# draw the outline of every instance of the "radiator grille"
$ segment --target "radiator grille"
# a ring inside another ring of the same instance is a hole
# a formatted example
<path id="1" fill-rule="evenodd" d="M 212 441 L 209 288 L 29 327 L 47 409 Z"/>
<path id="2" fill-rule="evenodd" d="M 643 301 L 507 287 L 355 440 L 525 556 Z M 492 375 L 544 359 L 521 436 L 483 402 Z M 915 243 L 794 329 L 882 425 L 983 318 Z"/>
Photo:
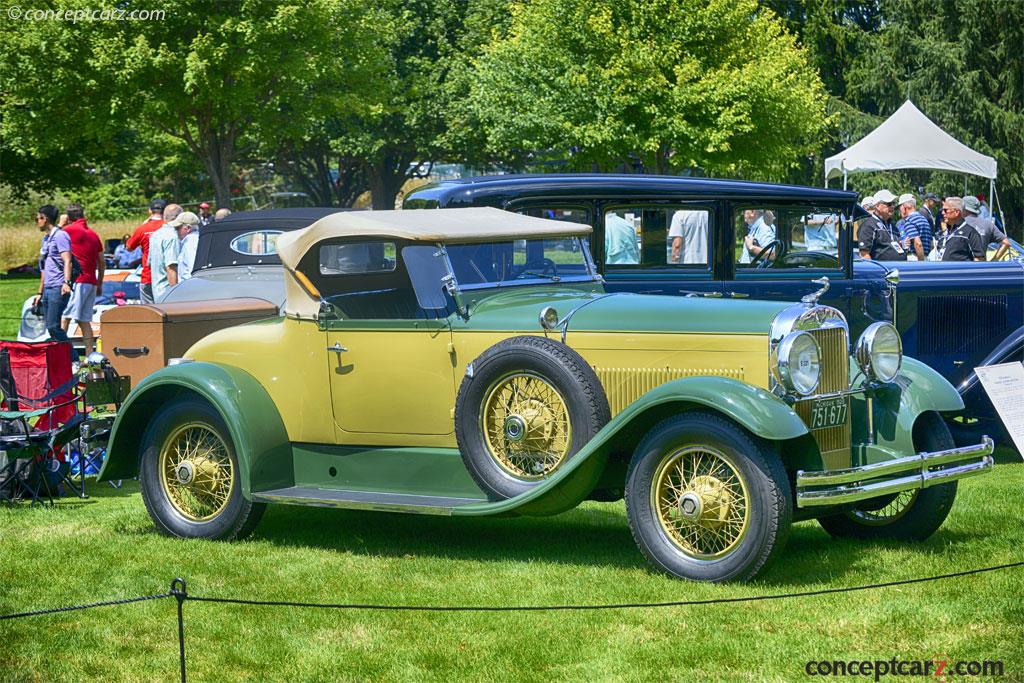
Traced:
<path id="1" fill-rule="evenodd" d="M 745 380 L 744 367 L 734 368 L 604 368 L 596 367 L 595 371 L 606 393 L 613 417 L 645 393 L 667 382 L 684 377 L 709 375 L 727 377 L 739 380 Z"/>
<path id="2" fill-rule="evenodd" d="M 811 430 L 821 453 L 825 469 L 833 469 L 850 467 L 852 463 L 850 423 L 849 418 L 846 425 L 821 429 Z M 794 406 L 795 411 L 805 423 L 809 425 L 811 420 L 811 410 L 815 400 L 805 400 L 797 402 Z M 849 397 L 847 397 L 847 416 L 850 412 Z"/>
<path id="3" fill-rule="evenodd" d="M 814 336 L 821 349 L 821 360 L 822 374 L 816 394 L 826 394 L 846 391 L 849 387 L 848 375 L 849 371 L 848 342 L 845 328 L 836 328 L 813 329 L 810 333 Z"/>
<path id="4" fill-rule="evenodd" d="M 953 295 L 951 296 L 923 297 L 918 299 L 918 335 L 917 355 L 939 355 L 951 353 L 976 353 L 985 351 L 991 347 L 993 338 L 1005 334 L 1007 323 L 1007 299 L 1005 295 L 978 296 L 968 295 Z"/>
<path id="5" fill-rule="evenodd" d="M 836 327 L 817 329 L 810 332 L 820 345 L 822 373 L 816 394 L 828 394 L 846 391 L 849 387 L 849 355 L 846 329 Z M 849 419 L 846 425 L 814 430 L 810 430 L 817 443 L 826 469 L 832 469 L 849 467 L 852 463 L 851 446 L 851 429 Z M 798 401 L 794 406 L 797 413 L 806 424 L 810 425 L 810 413 L 814 400 Z M 849 398 L 847 397 L 847 415 L 849 416 Z"/>

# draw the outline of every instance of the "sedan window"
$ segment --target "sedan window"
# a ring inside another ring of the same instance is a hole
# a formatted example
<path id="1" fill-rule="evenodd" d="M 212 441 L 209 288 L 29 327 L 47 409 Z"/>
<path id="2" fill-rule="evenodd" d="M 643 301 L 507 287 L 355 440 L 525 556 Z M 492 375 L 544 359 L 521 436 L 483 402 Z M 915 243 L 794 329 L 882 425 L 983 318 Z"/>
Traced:
<path id="1" fill-rule="evenodd" d="M 755 269 L 816 269 L 839 270 L 841 266 L 838 256 L 838 250 L 848 218 L 838 209 L 809 206 L 749 206 L 738 208 L 734 214 L 736 271 Z"/>

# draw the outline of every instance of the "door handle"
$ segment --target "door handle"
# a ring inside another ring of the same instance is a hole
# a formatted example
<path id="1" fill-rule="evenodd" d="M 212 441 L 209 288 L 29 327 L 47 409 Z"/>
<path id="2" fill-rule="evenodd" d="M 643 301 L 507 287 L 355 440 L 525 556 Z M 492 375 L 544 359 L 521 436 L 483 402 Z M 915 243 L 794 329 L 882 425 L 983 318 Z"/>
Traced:
<path id="1" fill-rule="evenodd" d="M 349 350 L 340 344 L 340 342 L 336 342 L 333 346 L 326 347 L 326 350 L 340 354 Z"/>
<path id="2" fill-rule="evenodd" d="M 150 354 L 149 353 L 149 348 L 146 346 L 135 348 L 114 346 L 113 351 L 115 356 L 124 356 L 129 358 L 133 358 Z"/>
<path id="3" fill-rule="evenodd" d="M 727 295 L 732 298 L 749 298 L 750 295 L 748 293 L 740 292 L 728 292 Z"/>

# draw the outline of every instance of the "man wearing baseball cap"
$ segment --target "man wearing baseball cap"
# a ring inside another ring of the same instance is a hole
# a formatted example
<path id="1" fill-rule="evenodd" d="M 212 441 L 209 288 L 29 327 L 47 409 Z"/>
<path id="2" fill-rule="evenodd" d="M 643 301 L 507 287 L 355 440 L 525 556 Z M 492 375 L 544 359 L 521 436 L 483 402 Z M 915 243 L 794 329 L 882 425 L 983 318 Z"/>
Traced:
<path id="1" fill-rule="evenodd" d="M 964 211 L 964 221 L 978 233 L 985 251 L 982 255 L 982 261 L 987 254 L 988 245 L 992 243 L 999 243 L 999 246 L 992 260 L 999 260 L 1011 246 L 1007 237 L 991 219 L 980 217 L 981 207 L 981 201 L 975 196 L 965 196 L 962 198 Z"/>
<path id="2" fill-rule="evenodd" d="M 932 233 L 925 217 L 917 212 L 916 199 L 911 193 L 905 193 L 898 198 L 898 208 L 902 219 L 898 227 L 902 242 L 902 246 L 910 252 L 916 255 L 917 260 L 924 261 L 932 246 Z"/>
<path id="3" fill-rule="evenodd" d="M 884 261 L 907 261 L 906 252 L 900 243 L 898 236 L 890 222 L 893 211 L 893 204 L 897 198 L 889 190 L 884 189 L 878 191 L 873 197 L 875 204 L 868 210 L 872 215 L 861 221 L 857 231 L 857 246 L 861 257 L 865 259 Z"/>
<path id="4" fill-rule="evenodd" d="M 140 298 L 143 303 L 153 303 L 152 276 L 149 261 L 149 249 L 151 235 L 163 225 L 163 212 L 168 203 L 164 199 L 154 198 L 149 205 L 150 216 L 145 222 L 136 228 L 127 243 L 127 249 L 132 250 L 141 247 L 142 251 L 142 265 L 140 291 Z"/>
<path id="5" fill-rule="evenodd" d="M 199 204 L 199 222 L 198 227 L 200 228 L 204 227 L 213 222 L 214 218 L 210 211 L 210 204 L 207 202 L 203 202 Z"/>

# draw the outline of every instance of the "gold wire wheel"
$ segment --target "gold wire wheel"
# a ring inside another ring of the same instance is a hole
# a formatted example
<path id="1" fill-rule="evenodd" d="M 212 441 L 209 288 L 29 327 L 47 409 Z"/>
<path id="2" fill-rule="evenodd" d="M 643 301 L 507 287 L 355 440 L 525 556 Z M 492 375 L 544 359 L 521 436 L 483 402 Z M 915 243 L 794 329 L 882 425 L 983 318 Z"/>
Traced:
<path id="1" fill-rule="evenodd" d="M 234 487 L 233 464 L 226 445 L 217 431 L 209 424 L 202 422 L 189 422 L 174 429 L 164 441 L 159 454 L 159 468 L 161 485 L 168 499 L 178 512 L 191 521 L 203 522 L 214 518 L 224 510 L 230 499 Z"/>
<path id="2" fill-rule="evenodd" d="M 917 497 L 918 489 L 912 489 L 895 494 L 888 502 L 873 508 L 864 507 L 852 509 L 849 514 L 858 521 L 866 525 L 883 526 L 891 523 L 903 516 L 911 508 Z"/>
<path id="3" fill-rule="evenodd" d="M 685 554 L 698 560 L 711 560 L 725 556 L 737 546 L 747 531 L 750 514 L 750 496 L 736 466 L 718 450 L 705 446 L 692 446 L 675 451 L 666 457 L 659 466 L 653 479 L 652 504 L 662 528 L 672 542 Z"/>
<path id="4" fill-rule="evenodd" d="M 571 440 L 571 428 L 567 406 L 563 396 L 547 381 L 534 373 L 516 373 L 499 378 L 489 389 L 484 400 L 481 420 L 487 448 L 495 460 L 505 471 L 518 478 L 528 480 L 539 480 L 554 471 L 568 456 Z"/>

